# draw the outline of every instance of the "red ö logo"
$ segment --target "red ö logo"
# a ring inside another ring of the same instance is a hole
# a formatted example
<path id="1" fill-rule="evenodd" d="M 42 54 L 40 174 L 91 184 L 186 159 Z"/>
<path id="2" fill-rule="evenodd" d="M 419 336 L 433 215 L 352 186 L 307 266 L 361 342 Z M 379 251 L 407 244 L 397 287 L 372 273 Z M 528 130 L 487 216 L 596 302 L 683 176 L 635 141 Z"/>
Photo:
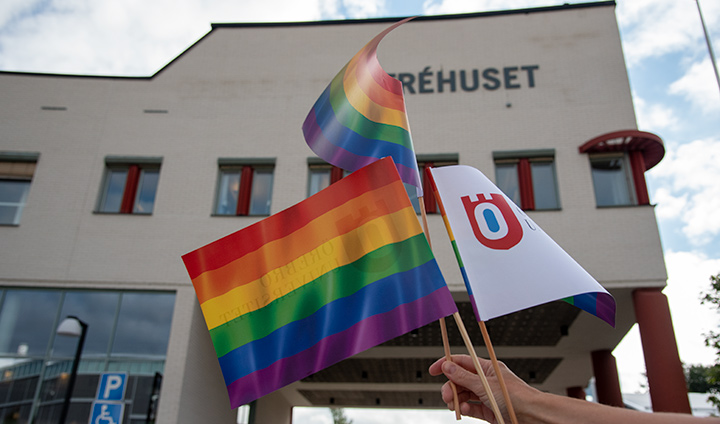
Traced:
<path id="1" fill-rule="evenodd" d="M 461 198 L 464 207 L 475 236 L 480 243 L 489 248 L 499 250 L 507 250 L 518 244 L 522 240 L 523 232 L 521 225 L 511 208 L 503 196 L 499 194 L 477 194 L 478 201 L 472 201 L 468 195 Z"/>

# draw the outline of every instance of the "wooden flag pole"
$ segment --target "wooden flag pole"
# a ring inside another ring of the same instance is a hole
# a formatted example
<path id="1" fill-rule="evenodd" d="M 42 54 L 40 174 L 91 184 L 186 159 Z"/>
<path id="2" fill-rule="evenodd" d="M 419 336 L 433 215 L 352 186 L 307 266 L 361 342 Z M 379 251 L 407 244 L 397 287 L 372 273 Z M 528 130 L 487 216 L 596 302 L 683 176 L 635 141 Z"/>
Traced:
<path id="1" fill-rule="evenodd" d="M 439 319 L 444 350 L 444 354 L 446 361 L 452 362 L 446 323 L 444 317 Z M 422 196 L 417 198 L 420 205 L 423 229 L 431 249 L 432 251 L 432 246 L 429 231 L 426 213 L 424 205 L 424 200 Z M 457 388 L 454 382 L 450 381 L 450 386 L 453 393 L 453 404 L 456 420 L 461 420 L 461 415 Z"/>
<path id="2" fill-rule="evenodd" d="M 468 334 L 458 312 L 454 312 L 453 316 L 460 331 L 468 351 L 471 357 L 477 373 L 480 378 L 487 395 L 493 411 L 499 424 L 504 424 L 504 419 L 500 411 L 492 391 L 490 387 L 484 372 L 479 362 L 478 358 Z"/>
<path id="3" fill-rule="evenodd" d="M 489 384 L 481 367 L 476 353 L 459 313 L 455 312 L 453 315 L 467 349 L 472 359 L 477 373 L 480 377 L 489 399 L 493 410 L 500 424 L 504 424 L 504 420 L 490 388 Z M 506 404 L 513 424 L 517 424 L 517 420 L 514 413 L 507 390 L 499 370 L 499 366 L 490 342 L 489 335 L 486 338 L 487 330 L 483 331 L 483 338 L 489 351 L 495 372 L 498 377 Z M 429 244 L 432 248 L 426 211 L 424 204 L 424 197 L 418 197 L 424 231 Z M 452 362 L 447 335 L 445 319 L 441 317 L 440 322 L 446 361 Z M 460 420 L 459 404 L 456 385 L 450 381 L 454 397 L 454 409 L 456 412 L 456 419 Z"/>
<path id="4" fill-rule="evenodd" d="M 496 375 L 506 404 L 506 408 L 510 417 L 512 424 L 518 424 L 517 418 L 510 398 L 509 393 L 500 369 L 499 363 L 495 354 L 487 328 L 484 321 L 478 321 L 482 333 L 483 339 L 488 351 Z"/>

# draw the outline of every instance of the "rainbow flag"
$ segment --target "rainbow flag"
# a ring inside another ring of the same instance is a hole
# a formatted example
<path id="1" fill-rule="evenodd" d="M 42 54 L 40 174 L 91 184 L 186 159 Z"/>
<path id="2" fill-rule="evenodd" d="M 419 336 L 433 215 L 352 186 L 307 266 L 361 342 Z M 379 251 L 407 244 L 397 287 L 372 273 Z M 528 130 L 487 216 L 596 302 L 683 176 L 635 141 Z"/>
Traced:
<path id="1" fill-rule="evenodd" d="M 195 288 L 219 361 L 232 406 L 240 406 L 360 352 L 451 314 L 457 310 L 391 158 L 386 158 L 365 167 L 298 204 L 183 256 L 183 260 Z"/>
<path id="2" fill-rule="evenodd" d="M 489 180 L 478 170 L 468 166 L 456 165 L 427 170 L 445 225 L 478 320 L 483 321 L 555 300 L 561 299 L 600 318 L 614 327 L 616 305 L 612 296 L 589 274 Z"/>
<path id="3" fill-rule="evenodd" d="M 418 196 L 422 196 L 422 187 L 407 118 L 402 83 L 386 73 L 378 62 L 376 51 L 379 43 L 388 33 L 411 18 L 407 18 L 395 24 L 379 34 L 360 50 L 334 78 L 316 102 L 304 121 L 302 128 L 307 144 L 321 158 L 331 164 L 352 172 L 378 159 L 389 156 L 393 158 L 402 181 L 417 187 Z"/>

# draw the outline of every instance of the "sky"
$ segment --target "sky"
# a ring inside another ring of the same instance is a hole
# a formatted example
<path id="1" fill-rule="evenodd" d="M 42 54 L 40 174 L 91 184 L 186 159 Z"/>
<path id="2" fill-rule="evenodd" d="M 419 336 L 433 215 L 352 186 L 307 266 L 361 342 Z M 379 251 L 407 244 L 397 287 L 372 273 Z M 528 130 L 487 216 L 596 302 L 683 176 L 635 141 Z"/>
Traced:
<path id="1" fill-rule="evenodd" d="M 709 288 L 709 277 L 720 272 L 720 89 L 710 59 L 696 0 L 617 0 L 616 10 L 639 129 L 659 135 L 665 141 L 666 153 L 662 162 L 646 174 L 651 201 L 655 205 L 669 279 L 664 293 L 668 296 L 681 358 L 686 364 L 710 364 L 715 362 L 714 352 L 703 345 L 703 333 L 717 328 L 720 318 L 715 311 L 699 302 L 700 293 Z M 300 21 L 429 15 L 490 11 L 578 3 L 569 0 L 139 0 L 1 0 L 0 5 L 0 70 L 7 71 L 116 76 L 150 76 L 167 64 L 210 30 L 210 23 Z M 644 364 L 638 331 L 636 326 L 615 350 L 623 392 L 642 391 Z M 374 413 L 370 410 L 347 410 L 355 424 L 455 422 L 454 416 L 446 411 L 411 411 Z M 720 51 L 720 0 L 699 0 L 712 47 Z M 332 423 L 329 412 L 296 407 L 294 424 Z"/>

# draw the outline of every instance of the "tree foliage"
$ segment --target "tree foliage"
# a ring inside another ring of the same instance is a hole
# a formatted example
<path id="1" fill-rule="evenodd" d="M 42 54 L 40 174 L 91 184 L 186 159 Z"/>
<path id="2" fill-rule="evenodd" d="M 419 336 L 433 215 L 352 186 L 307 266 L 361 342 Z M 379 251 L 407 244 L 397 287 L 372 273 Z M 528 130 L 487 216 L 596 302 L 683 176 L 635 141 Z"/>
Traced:
<path id="1" fill-rule="evenodd" d="M 711 375 L 717 372 L 718 365 L 710 365 L 710 366 L 698 364 L 696 365 L 684 366 L 684 369 L 687 386 L 689 392 L 700 393 L 710 393 L 714 390 L 716 392 L 720 392 L 720 383 L 711 379 Z"/>
<path id="2" fill-rule="evenodd" d="M 720 410 L 720 332 L 713 331 L 704 334 L 706 346 L 713 348 L 716 356 L 715 364 L 707 368 L 707 381 L 709 385 L 708 392 L 714 394 L 710 398 L 711 402 Z M 718 274 L 710 277 L 710 290 L 701 294 L 701 303 L 710 305 L 720 313 L 720 272 Z"/>
<path id="3" fill-rule="evenodd" d="M 333 419 L 333 423 L 336 424 L 352 424 L 353 422 L 352 420 L 346 417 L 345 412 L 343 408 L 330 408 L 330 411 Z"/>

